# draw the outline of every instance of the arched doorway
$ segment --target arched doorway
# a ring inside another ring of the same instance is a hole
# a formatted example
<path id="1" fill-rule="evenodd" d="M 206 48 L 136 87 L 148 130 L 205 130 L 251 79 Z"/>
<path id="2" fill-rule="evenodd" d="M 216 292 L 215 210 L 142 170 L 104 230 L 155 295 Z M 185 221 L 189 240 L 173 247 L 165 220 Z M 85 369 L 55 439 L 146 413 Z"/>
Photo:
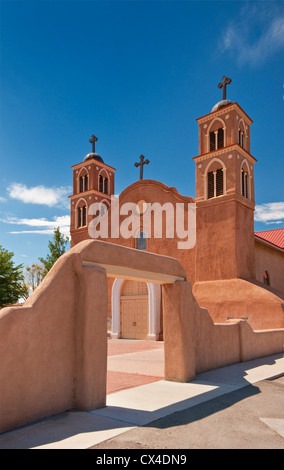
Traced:
<path id="1" fill-rule="evenodd" d="M 147 339 L 149 328 L 149 319 L 148 296 L 148 288 L 146 282 L 128 280 L 124 282 L 121 292 L 120 303 L 120 337 L 127 339 Z"/>
<path id="2" fill-rule="evenodd" d="M 144 339 L 153 340 L 160 340 L 161 297 L 161 286 L 155 283 L 135 281 L 125 281 L 125 279 L 116 278 L 113 284 L 112 291 L 112 297 L 111 301 L 112 305 L 112 338 L 119 338 L 124 337 L 125 331 L 121 331 L 121 310 L 125 308 L 131 308 L 130 304 L 131 304 L 130 300 L 135 300 L 140 305 L 136 307 L 140 311 L 139 316 L 141 316 L 141 308 L 145 313 L 145 299 L 148 305 L 147 312 L 148 319 L 147 324 L 148 329 Z M 137 299 L 131 299 L 133 293 L 133 297 L 137 297 Z M 140 284 L 130 284 L 138 282 Z M 146 321 L 144 316 L 142 321 Z M 134 318 L 132 322 L 137 322 Z M 126 301 L 129 301 L 127 306 Z"/>

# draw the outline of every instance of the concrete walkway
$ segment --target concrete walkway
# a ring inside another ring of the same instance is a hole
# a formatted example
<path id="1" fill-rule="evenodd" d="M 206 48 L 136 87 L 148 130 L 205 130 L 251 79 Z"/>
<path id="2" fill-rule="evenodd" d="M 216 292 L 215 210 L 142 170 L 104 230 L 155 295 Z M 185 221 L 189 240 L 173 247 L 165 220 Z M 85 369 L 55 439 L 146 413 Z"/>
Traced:
<path id="1" fill-rule="evenodd" d="M 184 410 L 230 392 L 240 389 L 256 382 L 284 374 L 284 355 L 280 354 L 236 364 L 200 374 L 191 383 L 183 383 L 167 382 L 162 379 L 163 369 L 163 343 L 158 343 L 121 341 L 116 343 L 112 342 L 109 347 L 108 368 L 108 386 L 107 407 L 87 412 L 68 412 L 60 414 L 0 435 L 0 449 L 87 449 L 139 426 L 143 426 L 177 411 Z M 284 419 L 278 419 L 277 423 L 280 434 L 284 432 Z"/>

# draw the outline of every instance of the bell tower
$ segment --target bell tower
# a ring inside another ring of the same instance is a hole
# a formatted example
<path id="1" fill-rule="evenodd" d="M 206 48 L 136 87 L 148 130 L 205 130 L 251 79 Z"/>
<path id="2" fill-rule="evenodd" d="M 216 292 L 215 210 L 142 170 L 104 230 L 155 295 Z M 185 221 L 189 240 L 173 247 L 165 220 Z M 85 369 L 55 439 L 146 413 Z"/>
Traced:
<path id="1" fill-rule="evenodd" d="M 255 278 L 254 239 L 254 166 L 256 159 L 250 154 L 250 127 L 253 121 L 238 104 L 227 99 L 226 94 L 226 86 L 230 84 L 232 80 L 225 75 L 217 88 L 223 88 L 223 99 L 214 106 L 209 114 L 197 119 L 199 130 L 199 155 L 193 158 L 196 165 L 197 242 L 196 247 L 196 281 L 238 278 Z"/>
<path id="2" fill-rule="evenodd" d="M 95 152 L 95 144 L 98 139 L 96 136 L 92 135 L 89 141 L 92 145 L 92 152 L 88 154 L 84 157 L 83 161 L 73 166 L 73 195 L 69 196 L 71 205 L 71 220 L 70 224 L 71 246 L 73 246 L 80 242 L 89 238 L 88 230 L 88 226 L 93 216 L 88 215 L 90 205 L 94 203 L 102 203 L 102 211 L 107 210 L 110 206 L 112 198 L 114 194 L 114 187 L 115 169 L 105 163 L 101 156 Z"/>

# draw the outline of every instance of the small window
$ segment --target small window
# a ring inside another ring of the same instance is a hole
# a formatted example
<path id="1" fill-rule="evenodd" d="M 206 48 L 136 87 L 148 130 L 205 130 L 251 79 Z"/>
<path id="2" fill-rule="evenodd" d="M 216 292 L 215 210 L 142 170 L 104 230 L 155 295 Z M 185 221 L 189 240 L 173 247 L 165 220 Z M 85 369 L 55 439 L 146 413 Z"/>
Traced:
<path id="1" fill-rule="evenodd" d="M 208 199 L 213 198 L 214 196 L 214 176 L 213 172 L 209 172 L 208 175 Z"/>
<path id="2" fill-rule="evenodd" d="M 242 192 L 242 196 L 248 198 L 248 173 L 246 172 L 242 169 L 241 172 L 241 176 Z"/>
<path id="3" fill-rule="evenodd" d="M 269 275 L 267 271 L 268 270 L 265 270 L 263 276 L 263 282 L 264 284 L 269 286 L 270 284 Z"/>
<path id="4" fill-rule="evenodd" d="M 87 210 L 86 206 L 82 206 L 77 208 L 77 228 L 82 227 L 87 225 Z"/>
<path id="5" fill-rule="evenodd" d="M 104 193 L 107 194 L 108 194 L 108 180 L 106 177 L 104 180 Z"/>
<path id="6" fill-rule="evenodd" d="M 216 171 L 208 172 L 207 177 L 207 188 L 208 192 L 207 193 L 207 197 L 208 199 L 219 196 L 223 195 L 223 170 L 221 169 L 217 169 Z"/>
<path id="7" fill-rule="evenodd" d="M 84 190 L 84 177 L 81 176 L 80 179 L 80 192 L 83 192 Z"/>
<path id="8" fill-rule="evenodd" d="M 224 132 L 223 128 L 219 128 L 218 130 L 217 139 L 217 146 L 218 150 L 219 148 L 223 148 L 224 146 Z"/>
<path id="9" fill-rule="evenodd" d="M 103 192 L 103 178 L 100 174 L 99 179 L 99 191 L 102 192 Z"/>
<path id="10" fill-rule="evenodd" d="M 210 151 L 216 150 L 215 149 L 215 132 L 213 131 L 211 132 L 210 133 Z"/>
<path id="11" fill-rule="evenodd" d="M 217 149 L 225 147 L 224 146 L 224 129 L 222 128 L 220 128 L 216 131 L 211 131 L 209 135 L 210 143 L 210 151 L 213 151 Z"/>
<path id="12" fill-rule="evenodd" d="M 239 145 L 243 147 L 244 147 L 244 134 L 239 128 Z"/>
<path id="13" fill-rule="evenodd" d="M 82 215 L 81 208 L 78 208 L 77 211 L 77 226 L 80 227 L 82 226 Z"/>
<path id="14" fill-rule="evenodd" d="M 88 174 L 84 174 L 86 175 L 80 177 L 79 180 L 79 192 L 89 191 L 88 190 Z"/>
<path id="15" fill-rule="evenodd" d="M 88 174 L 86 174 L 84 178 L 84 190 L 87 191 L 88 191 Z"/>
<path id="16" fill-rule="evenodd" d="M 216 196 L 224 195 L 223 194 L 223 171 L 222 169 L 218 169 L 216 173 Z"/>
<path id="17" fill-rule="evenodd" d="M 82 225 L 85 226 L 86 226 L 87 222 L 86 224 L 86 206 L 83 206 L 82 211 Z"/>
<path id="18" fill-rule="evenodd" d="M 145 251 L 147 247 L 147 243 L 146 242 L 147 240 L 145 232 L 142 230 L 138 233 L 137 237 L 136 246 L 138 250 L 142 250 Z"/>

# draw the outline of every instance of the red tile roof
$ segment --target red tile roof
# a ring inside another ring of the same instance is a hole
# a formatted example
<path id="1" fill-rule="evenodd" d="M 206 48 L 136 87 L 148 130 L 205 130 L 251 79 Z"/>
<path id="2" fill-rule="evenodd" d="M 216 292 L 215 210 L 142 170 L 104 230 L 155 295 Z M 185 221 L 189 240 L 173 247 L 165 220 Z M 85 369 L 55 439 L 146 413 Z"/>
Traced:
<path id="1" fill-rule="evenodd" d="M 270 230 L 258 232 L 255 232 L 255 236 L 276 246 L 282 249 L 284 249 L 284 228 L 280 228 L 278 229 Z"/>

